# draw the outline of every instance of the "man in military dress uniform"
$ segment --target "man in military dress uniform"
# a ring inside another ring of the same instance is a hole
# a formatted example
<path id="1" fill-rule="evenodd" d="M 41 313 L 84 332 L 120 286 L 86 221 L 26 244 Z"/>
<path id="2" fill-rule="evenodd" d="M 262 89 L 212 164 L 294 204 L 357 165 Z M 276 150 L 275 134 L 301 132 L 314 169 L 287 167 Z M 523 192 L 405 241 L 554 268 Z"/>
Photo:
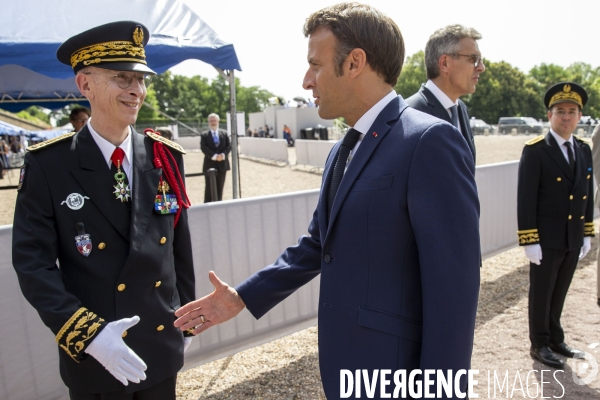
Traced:
<path id="1" fill-rule="evenodd" d="M 578 357 L 581 353 L 565 344 L 560 319 L 566 295 L 579 259 L 585 257 L 590 248 L 591 239 L 594 235 L 593 214 L 593 192 L 592 153 L 587 143 L 573 135 L 582 114 L 581 110 L 587 100 L 587 93 L 581 86 L 571 82 L 561 82 L 551 87 L 546 93 L 544 99 L 551 128 L 549 133 L 527 141 L 519 165 L 518 198 L 518 228 L 519 244 L 523 246 L 530 263 L 529 324 L 532 357 L 551 367 L 562 368 L 565 364 L 556 354 L 568 357 Z"/>
<path id="2" fill-rule="evenodd" d="M 131 128 L 147 93 L 145 80 L 156 73 L 146 65 L 144 48 L 149 38 L 148 30 L 139 23 L 124 20 L 97 27 L 68 39 L 57 51 L 57 58 L 74 69 L 78 88 L 91 104 L 93 116 L 82 129 L 29 148 L 21 175 L 13 228 L 13 263 L 24 295 L 56 337 L 60 358 L 60 372 L 73 400 L 135 399 L 175 399 L 176 374 L 183 364 L 183 352 L 192 339 L 173 326 L 175 310 L 196 297 L 185 188 L 182 179 L 173 179 L 179 169 L 183 177 L 183 148 L 153 133 L 141 136 Z"/>

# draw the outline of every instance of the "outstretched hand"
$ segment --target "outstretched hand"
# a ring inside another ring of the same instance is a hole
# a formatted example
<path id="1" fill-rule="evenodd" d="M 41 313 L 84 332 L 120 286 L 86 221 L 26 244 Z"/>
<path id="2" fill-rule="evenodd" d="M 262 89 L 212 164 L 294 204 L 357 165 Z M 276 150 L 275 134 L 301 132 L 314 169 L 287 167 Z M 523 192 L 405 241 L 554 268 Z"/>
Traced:
<path id="1" fill-rule="evenodd" d="M 245 308 L 245 305 L 235 289 L 220 280 L 213 271 L 209 271 L 209 279 L 215 288 L 212 293 L 200 299 L 191 302 L 183 306 L 174 312 L 178 318 L 173 325 L 183 331 L 194 328 L 193 333 L 195 336 L 211 327 L 225 322 L 234 317 Z"/>

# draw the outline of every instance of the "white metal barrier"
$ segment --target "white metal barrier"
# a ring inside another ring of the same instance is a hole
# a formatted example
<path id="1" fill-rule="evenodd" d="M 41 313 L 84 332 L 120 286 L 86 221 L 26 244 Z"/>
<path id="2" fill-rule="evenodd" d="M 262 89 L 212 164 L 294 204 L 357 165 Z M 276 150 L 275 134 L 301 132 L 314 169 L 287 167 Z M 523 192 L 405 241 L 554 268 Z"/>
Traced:
<path id="1" fill-rule="evenodd" d="M 240 148 L 240 153 L 246 155 L 271 160 L 289 163 L 288 159 L 287 142 L 285 139 L 278 139 L 243 137 L 239 137 L 238 141 Z"/>
<path id="2" fill-rule="evenodd" d="M 284 248 L 297 242 L 298 237 L 306 232 L 318 199 L 318 189 L 302 192 L 212 203 L 192 207 L 189 211 L 196 275 L 196 291 L 198 298 L 214 290 L 207 278 L 208 271 L 213 269 L 220 278 L 232 285 L 238 284 L 255 271 L 274 261 Z M 43 325 L 37 313 L 22 296 L 11 262 L 12 226 L 0 227 L 0 304 L 0 399 L 21 400 L 67 399 L 67 393 L 58 373 L 58 350 L 51 331 Z M 257 321 L 246 310 L 231 321 L 209 330 L 194 339 L 186 355 L 185 369 L 226 356 L 316 324 L 319 282 L 317 277 Z M 516 245 L 516 213 L 517 161 L 478 167 L 476 176 L 481 204 L 481 239 L 483 258 L 488 257 Z"/>
<path id="3" fill-rule="evenodd" d="M 476 180 L 480 202 L 480 239 L 483 258 L 487 258 L 518 245 L 517 234 L 517 199 L 518 161 L 512 161 L 503 163 L 484 165 L 476 168 Z"/>
<path id="4" fill-rule="evenodd" d="M 326 141 L 316 140 L 309 140 L 297 139 L 295 143 L 297 159 L 297 164 L 307 165 L 322 168 L 324 168 L 329 153 L 337 141 L 331 140 Z"/>

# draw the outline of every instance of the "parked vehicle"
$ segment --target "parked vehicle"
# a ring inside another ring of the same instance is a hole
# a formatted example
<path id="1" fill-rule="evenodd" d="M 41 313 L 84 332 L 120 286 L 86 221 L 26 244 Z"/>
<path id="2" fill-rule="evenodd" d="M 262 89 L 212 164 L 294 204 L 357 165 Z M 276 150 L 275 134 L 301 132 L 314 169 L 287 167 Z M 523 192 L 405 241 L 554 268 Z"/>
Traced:
<path id="1" fill-rule="evenodd" d="M 491 126 L 481 119 L 471 118 L 470 123 L 471 129 L 474 135 L 486 133 L 485 132 L 486 128 L 488 131 L 488 133 L 492 133 L 493 130 Z"/>
<path id="2" fill-rule="evenodd" d="M 535 119 L 531 117 L 501 117 L 498 122 L 498 133 L 504 134 L 511 133 L 513 128 L 516 128 L 517 133 L 522 133 L 526 134 L 535 133 L 542 133 L 543 125 Z"/>

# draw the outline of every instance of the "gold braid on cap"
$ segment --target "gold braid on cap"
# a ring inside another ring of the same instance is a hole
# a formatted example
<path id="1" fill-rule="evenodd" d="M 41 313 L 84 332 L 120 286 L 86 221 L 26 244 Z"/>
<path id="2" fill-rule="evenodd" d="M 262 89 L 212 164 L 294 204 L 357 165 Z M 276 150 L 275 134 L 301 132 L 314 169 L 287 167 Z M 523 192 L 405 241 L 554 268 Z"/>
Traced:
<path id="1" fill-rule="evenodd" d="M 552 96 L 549 102 L 549 107 L 559 102 L 566 101 L 571 101 L 577 103 L 583 109 L 583 104 L 581 96 L 577 92 L 571 91 L 571 87 L 569 84 L 565 84 L 562 91 L 557 93 Z"/>
<path id="2" fill-rule="evenodd" d="M 145 57 L 145 52 L 143 46 L 137 46 L 133 43 L 129 41 L 114 41 L 96 44 L 82 48 L 73 53 L 70 59 L 73 69 L 81 62 L 86 66 L 106 62 L 134 62 L 146 64 Z M 125 57 L 115 58 L 117 56 L 126 56 Z M 129 56 L 133 58 L 126 57 Z"/>

